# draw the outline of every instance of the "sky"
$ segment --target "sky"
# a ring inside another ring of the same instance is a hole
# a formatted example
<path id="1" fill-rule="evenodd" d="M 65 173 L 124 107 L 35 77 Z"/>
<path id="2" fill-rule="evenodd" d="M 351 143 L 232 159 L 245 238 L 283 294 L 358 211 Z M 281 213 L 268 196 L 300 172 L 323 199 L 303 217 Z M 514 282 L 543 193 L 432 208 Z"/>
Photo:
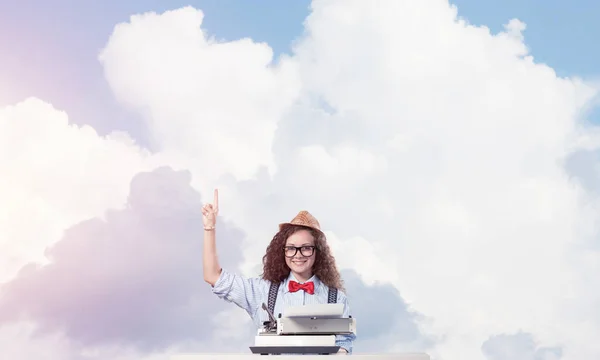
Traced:
<path id="1" fill-rule="evenodd" d="M 289 221 L 299 210 L 309 210 L 321 222 L 343 276 L 359 333 L 354 353 L 427 352 L 434 360 L 566 360 L 599 357 L 600 289 L 596 274 L 599 264 L 600 171 L 597 48 L 593 44 L 600 25 L 593 20 L 600 7 L 595 2 L 434 0 L 414 2 L 341 0 L 263 1 L 259 7 L 243 1 L 121 1 L 102 6 L 85 1 L 0 1 L 0 352 L 12 359 L 121 360 L 167 360 L 174 352 L 246 352 L 255 332 L 245 312 L 216 298 L 202 279 L 201 205 L 212 199 L 212 189 L 221 189 L 217 242 L 222 266 L 246 276 L 258 276 L 262 254 L 280 222 Z"/>

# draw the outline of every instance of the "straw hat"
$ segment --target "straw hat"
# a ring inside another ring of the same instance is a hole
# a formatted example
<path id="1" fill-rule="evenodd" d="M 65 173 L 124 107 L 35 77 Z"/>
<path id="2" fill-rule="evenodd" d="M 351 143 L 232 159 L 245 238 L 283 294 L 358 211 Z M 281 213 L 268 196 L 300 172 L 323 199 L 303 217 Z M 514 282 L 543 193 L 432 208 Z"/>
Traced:
<path id="1" fill-rule="evenodd" d="M 319 222 L 316 218 L 307 211 L 301 210 L 290 222 L 284 223 L 279 224 L 280 231 L 285 225 L 297 225 L 311 228 L 316 230 L 321 231 Z"/>

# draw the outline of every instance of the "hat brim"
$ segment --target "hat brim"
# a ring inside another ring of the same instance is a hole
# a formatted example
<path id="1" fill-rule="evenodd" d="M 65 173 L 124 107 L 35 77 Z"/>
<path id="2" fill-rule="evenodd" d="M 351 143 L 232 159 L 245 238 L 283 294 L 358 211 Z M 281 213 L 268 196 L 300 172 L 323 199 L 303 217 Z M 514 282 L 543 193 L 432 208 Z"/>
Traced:
<path id="1" fill-rule="evenodd" d="M 322 233 L 322 230 L 318 228 L 309 225 L 290 223 L 292 222 L 286 222 L 284 223 L 280 223 L 279 226 L 279 230 L 281 230 L 286 226 L 298 226 L 306 228 L 315 230 Z"/>

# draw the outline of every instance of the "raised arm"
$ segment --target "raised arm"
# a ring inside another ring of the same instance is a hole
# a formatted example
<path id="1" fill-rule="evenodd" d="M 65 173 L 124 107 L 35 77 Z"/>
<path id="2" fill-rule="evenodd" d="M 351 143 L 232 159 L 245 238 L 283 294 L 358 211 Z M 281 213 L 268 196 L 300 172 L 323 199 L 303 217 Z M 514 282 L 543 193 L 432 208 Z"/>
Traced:
<path id="1" fill-rule="evenodd" d="M 203 216 L 204 232 L 203 263 L 203 268 L 204 280 L 213 287 L 219 278 L 222 270 L 218 260 L 215 235 L 216 229 L 216 220 L 218 213 L 218 190 L 215 188 L 213 203 L 204 205 L 202 209 Z"/>
<path id="2" fill-rule="evenodd" d="M 219 263 L 216 248 L 215 224 L 218 213 L 218 190 L 215 190 L 213 203 L 204 205 L 202 210 L 204 227 L 203 268 L 204 279 L 212 288 L 212 292 L 220 298 L 233 303 L 245 310 L 252 316 L 256 311 L 260 305 L 263 298 L 263 294 L 267 286 L 265 282 L 258 279 L 249 279 L 222 269 Z"/>

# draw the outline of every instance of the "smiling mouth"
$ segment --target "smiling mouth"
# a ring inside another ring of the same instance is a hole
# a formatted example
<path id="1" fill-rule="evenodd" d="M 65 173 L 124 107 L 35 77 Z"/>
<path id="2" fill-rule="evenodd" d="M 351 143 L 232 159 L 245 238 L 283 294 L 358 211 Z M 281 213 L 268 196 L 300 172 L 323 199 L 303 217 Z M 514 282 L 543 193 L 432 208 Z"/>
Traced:
<path id="1" fill-rule="evenodd" d="M 303 260 L 299 261 L 292 261 L 292 263 L 300 265 L 301 264 L 307 263 L 305 262 L 308 260 Z"/>

